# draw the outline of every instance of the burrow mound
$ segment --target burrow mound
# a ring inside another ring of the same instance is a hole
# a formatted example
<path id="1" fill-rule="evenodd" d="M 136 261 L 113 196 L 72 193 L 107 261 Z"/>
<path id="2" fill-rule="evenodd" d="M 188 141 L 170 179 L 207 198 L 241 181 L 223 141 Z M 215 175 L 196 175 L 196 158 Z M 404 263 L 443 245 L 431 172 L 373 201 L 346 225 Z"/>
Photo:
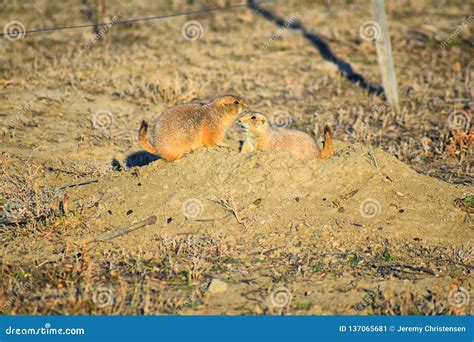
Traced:
<path id="1" fill-rule="evenodd" d="M 301 161 L 286 153 L 264 152 L 246 155 L 223 148 L 196 151 L 175 162 L 159 160 L 140 168 L 138 172 L 120 172 L 100 179 L 98 183 L 78 188 L 72 197 L 83 197 L 93 193 L 106 194 L 98 204 L 96 214 L 90 225 L 92 235 L 120 228 L 156 215 L 158 222 L 112 240 L 114 247 L 129 249 L 152 249 L 156 236 L 190 234 L 213 234 L 243 238 L 259 233 L 299 230 L 299 234 L 308 234 L 308 238 L 317 238 L 320 230 L 328 227 L 346 235 L 349 240 L 371 233 L 390 238 L 415 239 L 452 245 L 460 244 L 473 233 L 465 219 L 465 213 L 453 207 L 453 199 L 467 195 L 469 188 L 449 184 L 417 173 L 391 155 L 379 149 L 371 150 L 361 144 L 341 147 L 334 156 L 327 160 Z"/>

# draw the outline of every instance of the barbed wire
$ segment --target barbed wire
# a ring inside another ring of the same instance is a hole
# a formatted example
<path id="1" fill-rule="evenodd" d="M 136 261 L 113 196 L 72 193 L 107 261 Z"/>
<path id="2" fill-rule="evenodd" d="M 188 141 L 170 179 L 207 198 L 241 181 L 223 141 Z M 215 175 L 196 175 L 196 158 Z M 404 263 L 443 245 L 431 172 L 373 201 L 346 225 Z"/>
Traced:
<path id="1" fill-rule="evenodd" d="M 0 36 L 10 36 L 25 35 L 30 33 L 34 33 L 56 31 L 71 29 L 76 29 L 90 27 L 97 27 L 121 24 L 125 24 L 142 21 L 154 20 L 158 20 L 182 16 L 197 14 L 210 13 L 210 12 L 228 10 L 248 6 L 248 2 L 244 3 L 232 5 L 222 7 L 217 7 L 207 8 L 195 11 L 184 12 L 160 15 L 148 17 L 136 18 L 132 19 L 120 20 L 112 22 L 92 24 L 82 24 L 66 26 L 45 28 L 28 30 L 21 31 L 17 31 L 13 33 L 9 32 L 0 32 Z M 273 3 L 275 0 L 264 0 L 255 3 L 258 4 Z"/>

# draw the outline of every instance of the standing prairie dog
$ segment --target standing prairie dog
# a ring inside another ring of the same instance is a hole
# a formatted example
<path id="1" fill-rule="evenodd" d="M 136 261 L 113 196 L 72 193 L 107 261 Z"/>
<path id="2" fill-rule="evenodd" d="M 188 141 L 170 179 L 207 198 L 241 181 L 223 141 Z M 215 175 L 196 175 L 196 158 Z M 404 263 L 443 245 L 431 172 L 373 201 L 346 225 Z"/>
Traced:
<path id="1" fill-rule="evenodd" d="M 227 95 L 215 99 L 208 103 L 179 105 L 171 108 L 162 113 L 155 124 L 154 135 L 154 147 L 148 140 L 147 136 L 148 124 L 143 120 L 139 132 L 139 140 L 143 148 L 150 153 L 156 154 L 165 159 L 171 161 L 178 159 L 188 152 L 201 147 L 205 147 L 226 146 L 223 141 L 226 130 L 235 120 L 248 106 L 241 98 L 231 95 Z"/>
<path id="2" fill-rule="evenodd" d="M 334 153 L 333 142 L 333 134 L 329 126 L 325 126 L 324 133 L 324 138 L 323 149 L 319 150 L 318 146 L 311 136 L 301 131 L 289 129 L 276 129 L 271 127 L 267 119 L 263 114 L 255 112 L 250 112 L 243 115 L 238 122 L 246 133 L 246 138 L 243 144 L 241 152 L 246 153 L 254 151 L 273 150 L 278 150 L 287 151 L 295 155 L 301 159 L 309 159 L 314 158 L 325 159 Z"/>

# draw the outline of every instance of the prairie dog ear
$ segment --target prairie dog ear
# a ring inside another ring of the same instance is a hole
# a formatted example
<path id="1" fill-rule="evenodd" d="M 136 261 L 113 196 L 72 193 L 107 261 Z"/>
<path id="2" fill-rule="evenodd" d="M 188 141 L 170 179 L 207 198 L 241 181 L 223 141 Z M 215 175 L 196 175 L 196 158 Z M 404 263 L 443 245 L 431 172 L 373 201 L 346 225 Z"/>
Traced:
<path id="1" fill-rule="evenodd" d="M 234 106 L 233 102 L 223 101 L 221 104 L 226 107 L 234 107 L 235 105 Z"/>
<path id="2" fill-rule="evenodd" d="M 263 118 L 261 120 L 262 124 L 265 124 L 266 120 L 267 119 Z"/>
<path id="3" fill-rule="evenodd" d="M 225 99 L 226 98 L 217 98 L 212 102 L 218 106 L 222 107 L 227 106 L 228 106 L 228 104 Z"/>

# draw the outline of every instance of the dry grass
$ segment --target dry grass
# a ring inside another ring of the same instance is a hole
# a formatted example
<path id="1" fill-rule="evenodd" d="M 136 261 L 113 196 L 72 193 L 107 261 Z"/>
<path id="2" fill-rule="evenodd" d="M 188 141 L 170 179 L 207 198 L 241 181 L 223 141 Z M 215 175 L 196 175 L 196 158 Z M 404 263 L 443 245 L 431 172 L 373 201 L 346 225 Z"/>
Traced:
<path id="1" fill-rule="evenodd" d="M 460 281 L 445 284 L 445 278 L 447 274 L 455 278 L 472 271 L 472 266 L 455 263 L 448 257 L 448 251 L 436 247 L 429 249 L 429 257 L 414 259 L 405 253 L 420 255 L 427 254 L 427 247 L 400 244 L 389 248 L 380 241 L 368 249 L 340 252 L 335 249 L 327 249 L 317 254 L 313 252 L 315 245 L 299 243 L 299 250 L 297 254 L 290 252 L 291 248 L 278 251 L 279 258 L 274 252 L 265 252 L 267 257 L 263 258 L 248 253 L 240 255 L 227 248 L 222 240 L 206 236 L 200 237 L 162 238 L 156 242 L 160 258 L 149 258 L 146 253 L 135 255 L 124 254 L 119 251 L 102 255 L 90 255 L 87 246 L 70 246 L 63 251 L 61 260 L 40 265 L 20 268 L 3 263 L 0 276 L 3 302 L 0 306 L 5 314 L 124 314 L 128 315 L 155 314 L 185 314 L 191 311 L 205 314 L 209 296 L 206 291 L 211 279 L 217 277 L 225 280 L 228 284 L 242 287 L 242 297 L 250 300 L 227 308 L 229 314 L 305 314 L 314 304 L 310 294 L 294 293 L 291 303 L 281 310 L 272 306 L 268 299 L 272 289 L 284 286 L 290 288 L 300 281 L 307 283 L 323 280 L 331 284 L 343 275 L 353 274 L 348 278 L 370 278 L 375 283 L 385 283 L 384 288 L 360 288 L 360 302 L 345 307 L 340 313 L 386 314 L 395 315 L 417 314 L 426 315 L 453 314 L 471 314 L 472 306 L 466 306 L 460 309 L 449 305 L 446 299 L 453 287 L 465 285 Z M 413 281 L 422 281 L 430 276 L 430 271 L 443 275 L 431 289 L 422 291 L 413 287 Z M 252 274 L 262 273 L 268 280 L 263 287 L 254 285 Z M 348 290 L 340 287 L 341 295 Z"/>

